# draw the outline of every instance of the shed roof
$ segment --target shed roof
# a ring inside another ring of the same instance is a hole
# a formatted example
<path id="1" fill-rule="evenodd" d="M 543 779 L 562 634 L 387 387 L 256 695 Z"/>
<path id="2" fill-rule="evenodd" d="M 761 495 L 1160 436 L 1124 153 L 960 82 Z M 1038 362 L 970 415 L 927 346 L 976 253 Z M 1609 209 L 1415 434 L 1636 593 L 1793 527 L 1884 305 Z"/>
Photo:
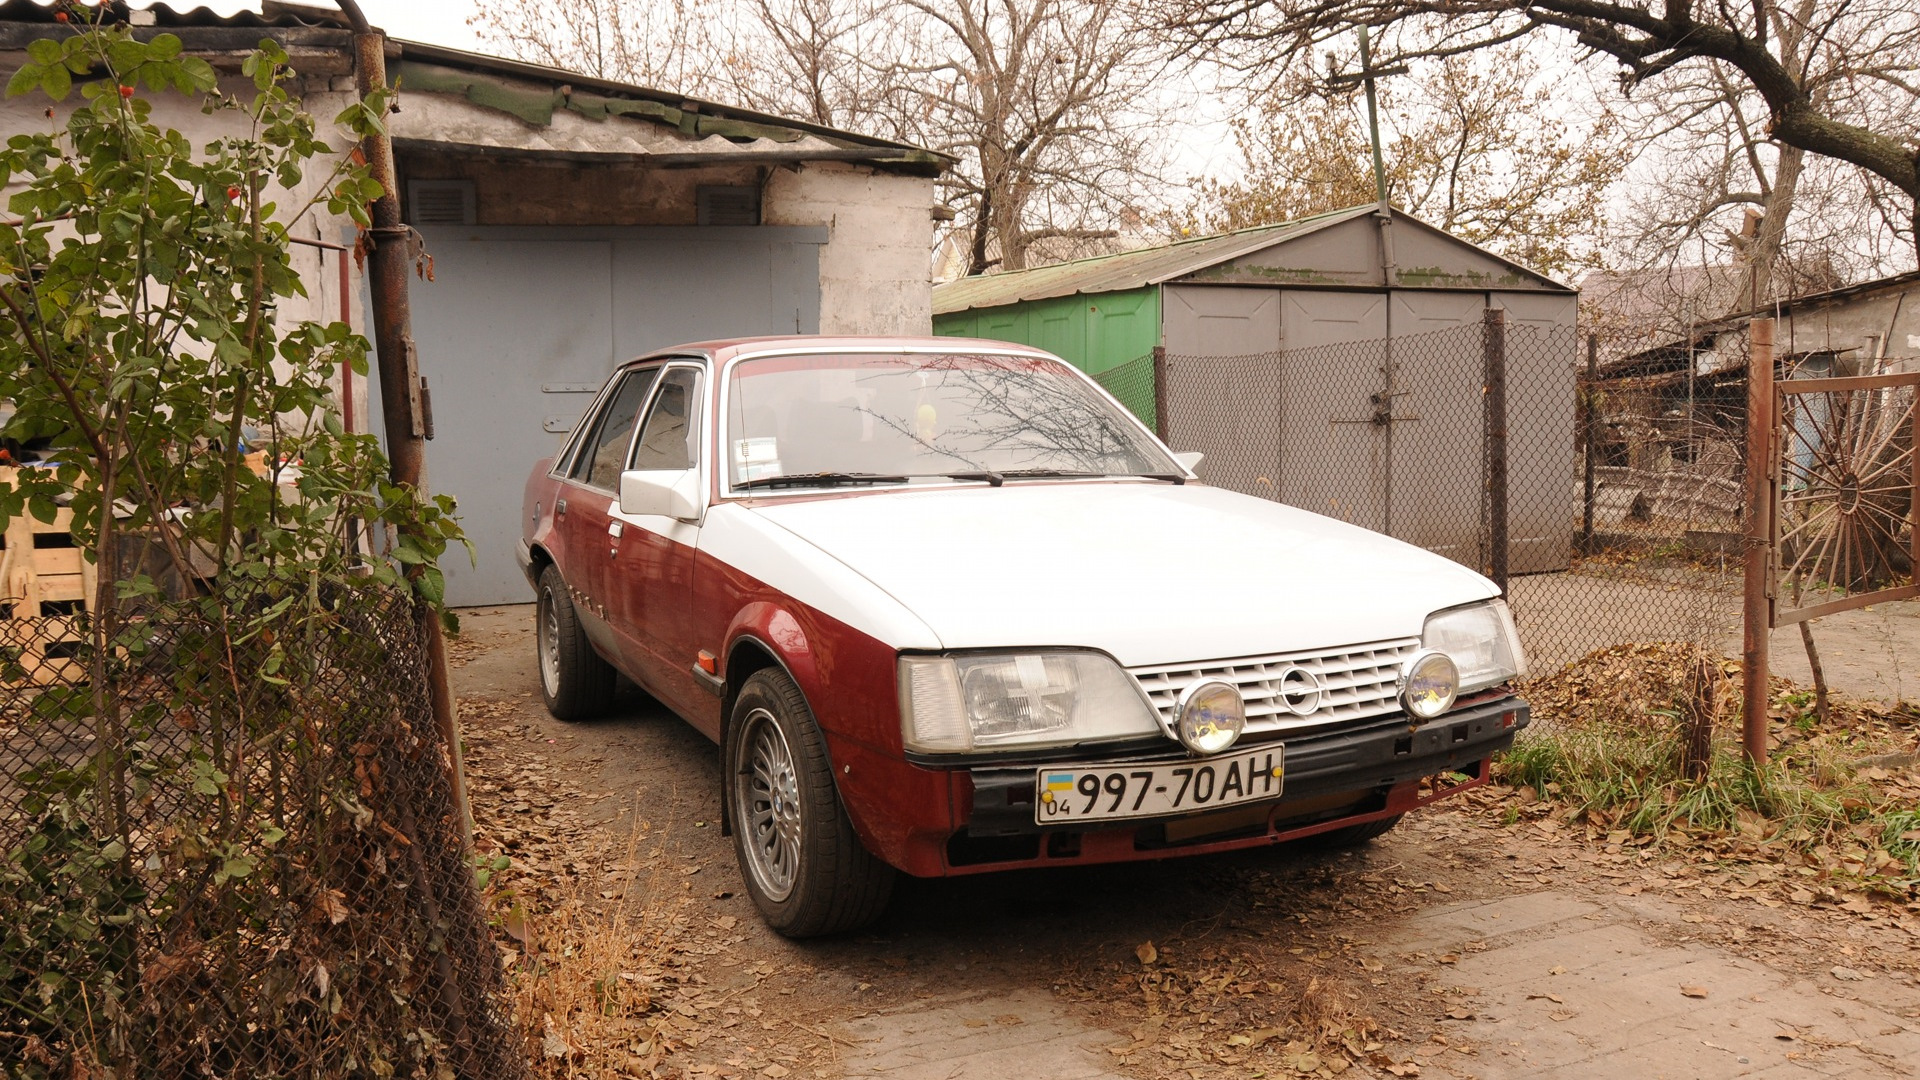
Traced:
<path id="1" fill-rule="evenodd" d="M 1124 291 L 1191 278 L 1205 281 L 1205 272 L 1377 213 L 1377 204 L 1370 203 L 1291 221 L 1018 271 L 973 276 L 936 286 L 932 295 L 935 315 L 1080 294 L 1097 294 Z M 1504 268 L 1514 274 L 1551 291 L 1572 292 L 1569 287 L 1489 252 L 1396 209 L 1391 218 L 1397 224 L 1408 224 Z M 1414 279 L 1440 280 L 1430 269 L 1404 270 L 1396 287 L 1408 287 Z"/>
<path id="2" fill-rule="evenodd" d="M 1376 206 L 1370 204 L 1278 224 L 1254 227 L 1217 235 L 1185 239 L 1169 244 L 1009 272 L 972 276 L 935 286 L 933 308 L 936 314 L 1063 296 L 1123 291 L 1166 282 L 1327 226 L 1372 213 Z"/>
<path id="3" fill-rule="evenodd" d="M 542 129 L 551 128 L 556 112 L 570 112 L 591 120 L 628 119 L 675 131 L 689 145 L 649 147 L 643 157 L 657 164 L 679 165 L 711 160 L 851 161 L 893 171 L 934 176 L 952 165 L 949 157 L 908 144 L 692 97 L 666 90 L 602 79 L 562 69 L 395 38 L 388 47 L 394 77 L 404 90 L 455 96 Z M 123 0 L 110 0 L 103 12 L 108 21 L 132 23 L 136 36 L 175 33 L 190 52 L 203 53 L 249 53 L 265 31 L 295 54 L 296 66 L 306 72 L 333 54 L 350 67 L 351 39 L 338 9 L 279 0 L 261 0 L 261 9 L 223 16 L 205 7 L 179 8 L 163 3 L 135 10 Z M 0 52 L 19 51 L 36 38 L 78 31 L 55 20 L 55 9 L 46 0 L 0 0 Z M 562 150 L 551 148 L 553 156 L 569 156 Z M 537 138 L 529 143 L 539 153 Z"/>

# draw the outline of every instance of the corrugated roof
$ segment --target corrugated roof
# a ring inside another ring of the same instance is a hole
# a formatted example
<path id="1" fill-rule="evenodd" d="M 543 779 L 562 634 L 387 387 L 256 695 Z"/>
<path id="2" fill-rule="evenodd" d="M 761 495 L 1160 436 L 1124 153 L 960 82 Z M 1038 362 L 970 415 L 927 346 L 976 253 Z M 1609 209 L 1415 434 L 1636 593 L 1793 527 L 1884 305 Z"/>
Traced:
<path id="1" fill-rule="evenodd" d="M 592 77 L 563 69 L 395 38 L 401 58 L 393 74 L 413 74 L 412 86 L 426 92 L 458 93 L 545 127 L 558 107 L 596 119 L 622 116 L 675 128 L 697 140 L 711 135 L 742 143 L 763 140 L 777 144 L 803 142 L 808 135 L 822 141 L 784 155 L 794 160 L 845 160 L 896 171 L 935 176 L 952 165 L 951 157 L 907 144 L 643 86 Z M 203 6 L 180 9 L 161 2 L 135 10 L 122 0 L 110 0 L 103 12 L 109 22 L 132 22 L 138 32 L 199 31 L 199 37 L 183 32 L 188 47 L 253 47 L 259 37 L 246 32 L 267 27 L 317 49 L 347 48 L 344 16 L 335 8 L 276 0 L 261 0 L 261 12 L 241 11 L 225 16 Z M 0 0 L 0 24 L 22 24 L 11 37 L 0 32 L 0 46 L 21 47 L 57 22 L 50 0 Z M 545 86 L 531 97 L 511 80 L 531 81 Z M 690 159 L 717 155 L 682 155 Z"/>
<path id="2" fill-rule="evenodd" d="M 242 27 L 247 28 L 312 26 L 344 28 L 344 17 L 337 10 L 265 0 L 262 12 L 243 10 L 224 16 L 204 6 L 181 8 L 159 3 L 136 10 L 122 0 L 111 0 L 105 7 L 105 16 L 108 22 L 128 22 L 131 11 L 138 10 L 152 18 L 139 24 L 168 28 Z M 0 5 L 0 22 L 57 23 L 52 0 L 5 0 Z"/>
<path id="3" fill-rule="evenodd" d="M 1318 230 L 1373 213 L 1377 207 L 1372 203 L 1289 222 L 1179 241 L 1169 244 L 1011 272 L 974 276 L 936 286 L 933 291 L 933 312 L 940 314 L 1062 296 L 1115 292 L 1160 284 Z"/>

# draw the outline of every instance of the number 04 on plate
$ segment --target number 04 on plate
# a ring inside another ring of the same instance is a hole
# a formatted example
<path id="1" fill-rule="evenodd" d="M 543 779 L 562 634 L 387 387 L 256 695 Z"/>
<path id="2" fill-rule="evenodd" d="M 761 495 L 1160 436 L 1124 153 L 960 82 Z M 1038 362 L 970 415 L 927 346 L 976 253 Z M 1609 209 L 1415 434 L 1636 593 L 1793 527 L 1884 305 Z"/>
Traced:
<path id="1" fill-rule="evenodd" d="M 1276 743 L 1228 755 L 1173 764 L 1154 765 L 1117 763 L 1104 766 L 1066 765 L 1040 768 L 1036 773 L 1035 820 L 1041 824 L 1172 815 L 1276 798 L 1282 794 L 1284 773 L 1284 744 Z"/>

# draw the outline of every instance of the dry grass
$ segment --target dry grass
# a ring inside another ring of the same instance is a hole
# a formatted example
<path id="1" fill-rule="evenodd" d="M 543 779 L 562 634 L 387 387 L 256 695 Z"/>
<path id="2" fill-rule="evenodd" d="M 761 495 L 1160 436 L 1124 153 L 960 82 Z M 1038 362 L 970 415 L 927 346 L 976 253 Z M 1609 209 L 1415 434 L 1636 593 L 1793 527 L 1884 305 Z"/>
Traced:
<path id="1" fill-rule="evenodd" d="M 528 1045 L 536 1075 L 555 1078 L 625 1074 L 651 1077 L 677 1045 L 672 1005 L 677 985 L 664 969 L 678 935 L 674 906 L 657 886 L 668 845 L 640 824 L 631 829 L 625 843 L 601 854 L 602 872 L 581 875 L 571 889 L 557 896 L 518 898 L 508 909 L 503 928 L 523 950 L 510 958 L 516 1025 Z"/>

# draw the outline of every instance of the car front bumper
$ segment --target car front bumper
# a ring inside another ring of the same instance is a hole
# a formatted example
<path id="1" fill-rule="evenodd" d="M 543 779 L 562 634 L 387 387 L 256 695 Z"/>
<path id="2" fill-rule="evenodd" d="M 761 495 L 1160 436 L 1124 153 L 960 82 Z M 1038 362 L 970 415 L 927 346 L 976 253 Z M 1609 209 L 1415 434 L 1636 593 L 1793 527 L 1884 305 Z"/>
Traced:
<path id="1" fill-rule="evenodd" d="M 1470 706 L 1433 722 L 1413 726 L 1399 713 L 1338 730 L 1285 739 L 1285 792 L 1279 799 L 1199 814 L 1069 825 L 1039 824 L 1035 821 L 1036 766 L 975 767 L 962 774 L 972 785 L 962 828 L 948 838 L 940 857 L 944 873 L 957 874 L 1032 865 L 1053 865 L 1146 859 L 1270 844 L 1388 817 L 1489 780 L 1490 757 L 1510 746 L 1516 733 L 1529 723 L 1529 707 L 1517 698 L 1507 697 Z M 1101 761 L 1105 765 L 1178 763 L 1186 758 L 1159 752 Z"/>

